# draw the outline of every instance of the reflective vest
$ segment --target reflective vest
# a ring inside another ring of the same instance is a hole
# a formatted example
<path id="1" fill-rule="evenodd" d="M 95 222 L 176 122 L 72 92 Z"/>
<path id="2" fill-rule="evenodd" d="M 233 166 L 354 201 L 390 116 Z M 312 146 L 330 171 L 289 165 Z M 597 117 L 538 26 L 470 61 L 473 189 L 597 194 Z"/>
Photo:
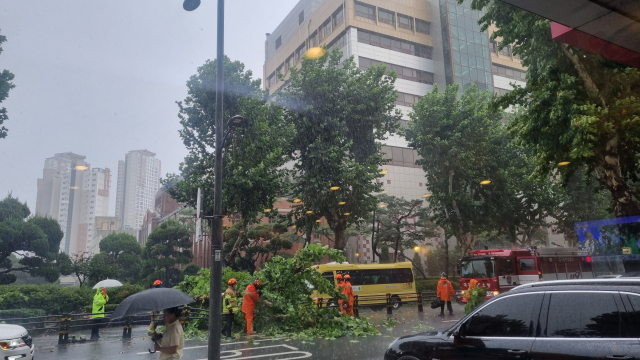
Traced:
<path id="1" fill-rule="evenodd" d="M 100 290 L 102 289 L 97 289 L 97 291 L 93 299 L 93 306 L 92 313 L 95 314 L 91 317 L 96 318 L 104 318 L 105 306 L 105 305 L 108 300 L 108 296 L 105 297 L 101 291 Z"/>
<path id="2" fill-rule="evenodd" d="M 228 314 L 230 309 L 234 312 L 232 313 L 237 313 L 238 311 L 238 296 L 239 296 L 238 292 L 234 289 L 230 287 L 224 292 L 223 297 L 223 314 Z"/>

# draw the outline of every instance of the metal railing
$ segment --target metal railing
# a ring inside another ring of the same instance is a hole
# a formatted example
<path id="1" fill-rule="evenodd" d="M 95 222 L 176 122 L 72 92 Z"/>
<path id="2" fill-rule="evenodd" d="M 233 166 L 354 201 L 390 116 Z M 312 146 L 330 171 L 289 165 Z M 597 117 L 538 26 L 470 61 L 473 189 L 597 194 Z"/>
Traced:
<path id="1" fill-rule="evenodd" d="M 133 325 L 148 325 L 152 320 L 157 322 L 161 316 L 149 314 L 137 315 L 111 320 L 109 316 L 114 312 L 105 312 L 103 313 L 86 313 L 55 315 L 21 318 L 0 319 L 0 323 L 20 325 L 31 332 L 48 331 L 58 331 L 59 335 L 58 344 L 61 345 L 83 340 L 77 339 L 69 333 L 78 330 L 85 330 L 93 328 L 95 326 L 101 328 L 122 326 L 123 330 L 122 339 L 130 339 Z M 188 307 L 184 307 L 180 319 L 181 324 L 188 325 L 191 320 L 208 319 L 208 311 L 203 309 Z M 105 317 L 94 318 L 94 315 L 102 315 Z"/>
<path id="2" fill-rule="evenodd" d="M 354 304 L 353 306 L 354 316 L 359 317 L 359 309 L 363 307 L 373 307 L 382 306 L 386 307 L 388 316 L 392 314 L 394 308 L 398 309 L 403 303 L 417 302 L 418 312 L 423 312 L 424 301 L 430 302 L 437 298 L 436 292 L 412 292 L 410 293 L 389 293 L 384 295 L 354 295 Z M 338 305 L 340 301 L 336 298 L 318 298 L 316 302 L 319 308 L 334 307 Z"/>

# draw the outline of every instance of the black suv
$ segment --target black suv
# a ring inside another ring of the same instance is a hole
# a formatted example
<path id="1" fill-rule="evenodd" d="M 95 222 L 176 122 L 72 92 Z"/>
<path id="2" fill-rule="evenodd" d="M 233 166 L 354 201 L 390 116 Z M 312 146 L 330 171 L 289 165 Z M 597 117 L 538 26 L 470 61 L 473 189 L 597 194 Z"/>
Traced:
<path id="1" fill-rule="evenodd" d="M 640 359 L 640 279 L 607 279 L 552 281 L 529 284 L 517 287 L 486 302 L 444 332 L 434 332 L 402 337 L 391 344 L 385 354 L 384 360 L 504 359 Z"/>

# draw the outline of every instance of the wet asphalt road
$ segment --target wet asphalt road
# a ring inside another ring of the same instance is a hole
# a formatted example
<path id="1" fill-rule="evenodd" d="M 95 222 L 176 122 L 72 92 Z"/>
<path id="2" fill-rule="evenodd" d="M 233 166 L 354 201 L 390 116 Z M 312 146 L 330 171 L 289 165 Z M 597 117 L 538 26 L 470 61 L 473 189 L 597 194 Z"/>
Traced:
<path id="1" fill-rule="evenodd" d="M 440 318 L 437 310 L 432 310 L 425 305 L 425 313 L 419 314 L 415 305 L 406 305 L 392 315 L 398 322 L 394 327 L 389 328 L 379 325 L 387 319 L 386 311 L 375 312 L 368 309 L 361 309 L 361 315 L 369 318 L 380 331 L 382 335 L 369 337 L 345 337 L 334 340 L 316 339 L 311 340 L 262 338 L 258 336 L 253 336 L 253 344 L 248 344 L 246 337 L 222 343 L 222 359 L 233 360 L 241 360 L 258 359 L 262 360 L 309 359 L 330 359 L 343 360 L 348 359 L 359 360 L 382 359 L 385 350 L 392 341 L 401 336 L 423 332 L 430 329 L 443 330 L 449 327 L 462 317 L 464 307 L 454 304 L 454 315 Z M 119 327 L 101 330 L 102 339 L 96 342 L 77 343 L 68 345 L 57 346 L 57 335 L 34 337 L 35 357 L 39 360 L 61 360 L 82 359 L 95 360 L 130 359 L 149 360 L 158 358 L 158 354 L 149 354 L 147 350 L 153 344 L 146 336 L 146 327 L 141 326 L 133 328 L 131 340 L 122 340 L 122 331 Z M 207 360 L 207 342 L 186 340 L 182 360 Z M 90 331 L 81 335 L 89 337 Z"/>

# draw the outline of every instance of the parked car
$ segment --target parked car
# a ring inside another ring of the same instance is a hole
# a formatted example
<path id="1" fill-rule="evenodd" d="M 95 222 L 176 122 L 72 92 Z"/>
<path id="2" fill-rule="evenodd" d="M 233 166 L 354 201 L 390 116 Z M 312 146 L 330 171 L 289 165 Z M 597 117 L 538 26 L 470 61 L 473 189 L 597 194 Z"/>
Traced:
<path id="1" fill-rule="evenodd" d="M 0 359 L 5 360 L 33 360 L 34 348 L 32 343 L 32 339 L 27 330 L 23 327 L 18 325 L 4 324 L 0 324 Z"/>
<path id="2" fill-rule="evenodd" d="M 539 282 L 520 286 L 487 301 L 447 330 L 440 332 L 431 332 L 402 337 L 393 342 L 385 353 L 384 360 L 481 359 L 640 359 L 640 279 L 594 279 Z"/>

